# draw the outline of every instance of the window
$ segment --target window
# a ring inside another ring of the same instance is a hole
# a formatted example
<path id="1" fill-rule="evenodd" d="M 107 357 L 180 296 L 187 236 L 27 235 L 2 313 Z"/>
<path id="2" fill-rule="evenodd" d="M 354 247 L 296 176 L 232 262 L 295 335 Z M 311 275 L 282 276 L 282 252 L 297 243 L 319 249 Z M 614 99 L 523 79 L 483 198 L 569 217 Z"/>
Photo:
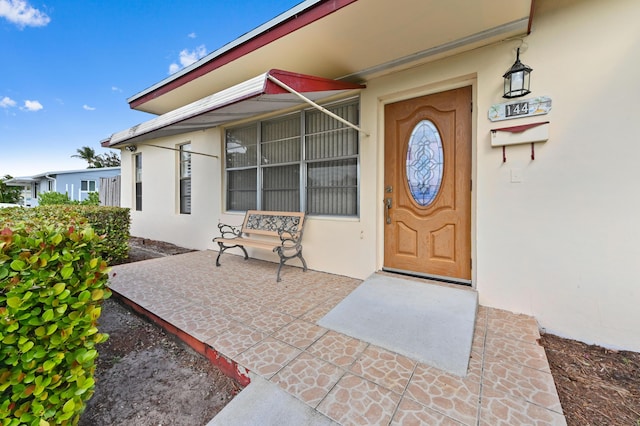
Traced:
<path id="1" fill-rule="evenodd" d="M 227 210 L 241 210 L 254 209 L 282 211 L 305 211 L 309 214 L 354 216 L 358 215 L 358 174 L 359 136 L 357 131 L 317 110 L 313 109 L 240 127 L 227 129 L 225 142 L 226 160 Z M 324 107 L 351 122 L 357 124 L 359 116 L 359 104 L 356 99 Z"/>
<path id="2" fill-rule="evenodd" d="M 136 211 L 142 211 L 142 154 L 138 153 L 139 154 L 135 154 L 134 158 L 135 172 L 134 170 L 135 178 L 135 207 Z"/>
<path id="3" fill-rule="evenodd" d="M 96 181 L 92 180 L 81 180 L 81 191 L 84 192 L 95 192 L 96 190 Z M 48 183 L 51 184 L 51 182 Z"/>
<path id="4" fill-rule="evenodd" d="M 179 166 L 180 174 L 179 178 L 180 182 L 180 214 L 191 214 L 191 144 L 187 143 L 179 146 Z"/>

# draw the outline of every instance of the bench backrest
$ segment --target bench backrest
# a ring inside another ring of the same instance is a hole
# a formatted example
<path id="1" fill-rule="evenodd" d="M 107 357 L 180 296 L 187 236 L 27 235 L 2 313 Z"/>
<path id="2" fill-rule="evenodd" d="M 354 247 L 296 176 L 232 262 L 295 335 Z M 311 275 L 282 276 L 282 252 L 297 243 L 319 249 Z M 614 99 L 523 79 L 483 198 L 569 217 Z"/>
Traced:
<path id="1" fill-rule="evenodd" d="M 242 232 L 248 234 L 254 234 L 274 236 L 278 237 L 278 230 L 282 229 L 293 234 L 301 232 L 304 226 L 305 212 L 290 212 L 268 211 L 248 210 L 242 228 Z"/>

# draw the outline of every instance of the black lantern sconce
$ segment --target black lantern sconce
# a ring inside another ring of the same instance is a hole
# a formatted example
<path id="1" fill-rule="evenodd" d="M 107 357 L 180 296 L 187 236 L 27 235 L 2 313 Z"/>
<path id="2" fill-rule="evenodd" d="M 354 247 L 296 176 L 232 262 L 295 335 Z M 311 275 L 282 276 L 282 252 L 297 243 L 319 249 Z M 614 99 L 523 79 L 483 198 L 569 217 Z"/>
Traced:
<path id="1" fill-rule="evenodd" d="M 519 55 L 520 47 L 517 50 L 517 57 L 515 62 L 507 72 L 503 75 L 504 81 L 504 98 L 515 98 L 524 96 L 530 93 L 530 74 L 533 69 L 525 65 L 520 62 Z"/>

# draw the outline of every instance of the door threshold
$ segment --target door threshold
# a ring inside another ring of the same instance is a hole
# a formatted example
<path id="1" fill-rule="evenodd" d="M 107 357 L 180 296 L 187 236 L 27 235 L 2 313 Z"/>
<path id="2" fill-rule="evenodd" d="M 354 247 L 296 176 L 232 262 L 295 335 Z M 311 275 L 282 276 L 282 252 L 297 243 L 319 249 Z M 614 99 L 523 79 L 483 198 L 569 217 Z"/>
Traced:
<path id="1" fill-rule="evenodd" d="M 460 285 L 468 287 L 472 287 L 472 281 L 470 280 L 459 279 L 451 277 L 429 274 L 392 268 L 383 267 L 381 271 L 388 272 L 408 276 L 418 278 L 427 279 L 444 283 Z"/>

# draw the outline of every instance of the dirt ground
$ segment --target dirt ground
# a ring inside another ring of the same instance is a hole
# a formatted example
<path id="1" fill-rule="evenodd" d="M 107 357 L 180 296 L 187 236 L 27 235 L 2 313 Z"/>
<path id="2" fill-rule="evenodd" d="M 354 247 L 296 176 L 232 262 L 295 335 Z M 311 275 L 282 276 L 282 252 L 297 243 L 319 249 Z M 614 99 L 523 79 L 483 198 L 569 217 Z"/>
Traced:
<path id="1" fill-rule="evenodd" d="M 86 426 L 117 425 L 145 426 L 172 425 L 205 425 L 241 390 L 231 379 L 224 375 L 206 359 L 153 324 L 133 313 L 113 298 L 105 301 L 99 321 L 99 330 L 109 334 L 110 338 L 98 347 L 99 354 L 96 371 L 96 386 L 94 395 L 89 401 L 79 424 Z M 175 246 L 138 239 L 131 239 L 130 262 L 189 251 Z"/>
<path id="2" fill-rule="evenodd" d="M 99 354 L 96 391 L 81 420 L 80 425 L 191 425 L 206 424 L 239 390 L 235 383 L 225 377 L 204 358 L 169 337 L 162 330 L 131 313 L 115 301 L 107 300 L 100 321 L 101 331 L 109 333 L 111 338 L 99 348 Z M 640 426 L 640 353 L 610 350 L 597 346 L 545 334 L 540 341 L 546 352 L 568 426 L 613 425 Z M 191 251 L 167 243 L 131 237 L 129 258 L 124 262 L 130 262 Z"/>

